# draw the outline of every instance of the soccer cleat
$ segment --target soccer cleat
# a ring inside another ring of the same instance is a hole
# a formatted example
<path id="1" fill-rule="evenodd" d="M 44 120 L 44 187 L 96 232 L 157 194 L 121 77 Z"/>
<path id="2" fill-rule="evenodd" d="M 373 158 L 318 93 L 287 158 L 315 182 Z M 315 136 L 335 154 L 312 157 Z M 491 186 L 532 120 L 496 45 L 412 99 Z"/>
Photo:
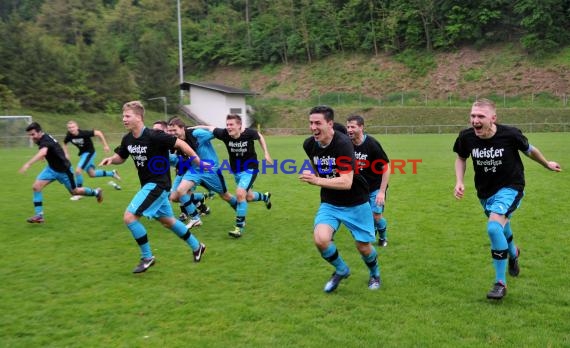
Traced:
<path id="1" fill-rule="evenodd" d="M 116 170 L 112 170 L 113 174 L 113 176 L 112 177 L 117 180 L 121 181 L 121 177 L 119 175 L 118 170 L 114 169 Z"/>
<path id="2" fill-rule="evenodd" d="M 110 181 L 107 183 L 111 186 L 116 190 L 121 190 L 121 186 L 114 182 L 115 181 Z"/>
<path id="3" fill-rule="evenodd" d="M 77 201 L 83 198 L 83 196 L 79 195 L 74 195 L 70 197 L 70 200 L 75 201 Z"/>
<path id="4" fill-rule="evenodd" d="M 270 210 L 272 206 L 271 199 L 271 194 L 272 193 L 268 192 L 263 193 L 265 194 L 267 198 L 265 202 L 266 206 L 267 209 Z"/>
<path id="5" fill-rule="evenodd" d="M 149 258 L 141 258 L 140 262 L 137 266 L 133 271 L 133 273 L 141 273 L 145 272 L 149 268 L 154 265 L 155 261 L 155 257 L 153 256 Z"/>
<path id="6" fill-rule="evenodd" d="M 95 191 L 95 195 L 98 203 L 102 203 L 103 199 L 103 192 L 101 188 L 96 188 Z"/>
<path id="7" fill-rule="evenodd" d="M 243 228 L 236 226 L 235 225 L 234 230 L 228 232 L 228 235 L 234 238 L 240 238 L 242 234 L 243 230 Z"/>
<path id="8" fill-rule="evenodd" d="M 31 217 L 26 220 L 29 223 L 44 223 L 45 221 L 43 215 L 36 215 Z"/>
<path id="9" fill-rule="evenodd" d="M 495 283 L 493 287 L 487 294 L 487 299 L 491 299 L 500 300 L 506 295 L 507 291 L 506 285 L 504 285 L 500 280 L 499 282 Z"/>
<path id="10" fill-rule="evenodd" d="M 206 197 L 205 194 L 199 202 L 199 204 L 196 204 L 196 208 L 202 216 L 207 215 L 209 215 L 211 211 L 209 207 L 205 204 Z"/>
<path id="11" fill-rule="evenodd" d="M 206 248 L 205 244 L 201 243 L 200 242 L 199 248 L 195 251 L 193 251 L 194 262 L 200 262 L 203 255 L 206 249 Z"/>
<path id="12" fill-rule="evenodd" d="M 206 196 L 206 197 L 211 200 L 215 198 L 216 194 L 214 191 L 210 191 L 204 195 Z"/>
<path id="13" fill-rule="evenodd" d="M 198 227 L 202 225 L 202 222 L 200 218 L 198 217 L 194 217 L 196 218 L 191 218 L 189 222 L 186 224 L 186 228 L 190 229 L 194 227 Z"/>
<path id="14" fill-rule="evenodd" d="M 369 280 L 368 287 L 371 290 L 378 290 L 381 286 L 382 282 L 379 275 L 377 278 L 376 276 L 372 276 Z"/>
<path id="15" fill-rule="evenodd" d="M 345 275 L 341 275 L 335 272 L 334 272 L 329 280 L 325 285 L 323 290 L 328 293 L 329 293 L 335 290 L 343 279 L 348 278 L 350 275 L 350 271 L 349 269 Z"/>
<path id="16" fill-rule="evenodd" d="M 207 206 L 204 204 L 202 204 L 198 207 L 197 208 L 202 216 L 209 215 L 211 213 L 211 209 Z"/>
<path id="17" fill-rule="evenodd" d="M 187 214 L 183 213 L 181 213 L 178 218 L 179 221 L 184 222 L 188 219 L 188 218 Z"/>
<path id="18" fill-rule="evenodd" d="M 388 244 L 387 240 L 385 239 L 381 239 L 381 237 L 378 241 L 378 245 L 382 247 L 386 247 Z"/>
<path id="19" fill-rule="evenodd" d="M 520 271 L 519 262 L 518 264 L 518 259 L 520 255 L 520 250 L 521 249 L 517 248 L 516 255 L 516 257 L 512 258 L 509 254 L 508 263 L 508 272 L 511 276 L 516 277 L 519 275 Z"/>

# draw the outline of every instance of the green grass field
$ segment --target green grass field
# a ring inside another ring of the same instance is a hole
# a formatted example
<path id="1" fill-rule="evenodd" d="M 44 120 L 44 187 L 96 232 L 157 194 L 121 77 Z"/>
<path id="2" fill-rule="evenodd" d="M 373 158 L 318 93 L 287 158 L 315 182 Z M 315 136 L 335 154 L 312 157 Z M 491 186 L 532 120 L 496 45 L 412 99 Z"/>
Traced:
<path id="1" fill-rule="evenodd" d="M 258 191 L 272 191 L 273 210 L 267 211 L 261 203 L 249 205 L 247 232 L 239 241 L 226 236 L 234 221 L 233 211 L 218 198 L 208 201 L 213 211 L 194 232 L 208 247 L 202 262 L 196 265 L 186 245 L 156 221 L 145 221 L 157 264 L 143 275 L 130 273 L 139 260 L 139 248 L 122 222 L 122 213 L 139 186 L 132 159 L 120 167 L 123 191 L 114 191 L 104 179 L 85 179 L 85 185 L 105 188 L 105 201 L 98 205 L 92 197 L 73 202 L 61 184 L 54 183 L 44 190 L 45 225 L 29 225 L 24 220 L 33 214 L 31 184 L 44 164 L 38 162 L 24 175 L 16 173 L 22 164 L 36 152 L 36 148 L 0 149 L 0 199 L 2 215 L 0 241 L 3 251 L 0 261 L 0 347 L 272 347 L 409 347 L 484 347 L 492 345 L 512 347 L 570 347 L 569 231 L 568 196 L 570 185 L 568 170 L 554 174 L 525 158 L 527 181 L 526 196 L 512 223 L 517 243 L 521 249 L 521 276 L 509 279 L 508 296 L 501 302 L 491 302 L 484 298 L 494 279 L 484 216 L 476 198 L 469 163 L 466 198 L 457 202 L 453 197 L 455 155 L 451 150 L 455 135 L 393 135 L 379 137 L 391 159 L 423 159 L 415 176 L 407 166 L 405 172 L 392 175 L 387 205 L 389 246 L 378 251 L 384 286 L 377 292 L 367 290 L 368 273 L 344 227 L 334 240 L 354 273 L 333 294 L 325 294 L 321 289 L 333 270 L 317 253 L 312 240 L 312 222 L 318 203 L 318 188 L 299 182 L 294 174 L 262 174 L 255 183 Z M 558 161 L 565 168 L 570 167 L 570 136 L 566 133 L 534 133 L 527 136 L 550 159 Z M 266 137 L 273 159 L 303 161 L 302 137 Z M 216 141 L 218 152 L 223 158 L 226 150 Z M 226 174 L 226 179 L 233 191 L 233 179 Z"/>

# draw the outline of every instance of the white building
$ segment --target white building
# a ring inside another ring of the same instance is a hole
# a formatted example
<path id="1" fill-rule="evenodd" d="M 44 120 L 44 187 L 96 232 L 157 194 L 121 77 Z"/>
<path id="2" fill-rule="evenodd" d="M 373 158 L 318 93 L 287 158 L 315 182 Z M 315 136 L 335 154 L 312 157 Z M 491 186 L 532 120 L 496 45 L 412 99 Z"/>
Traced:
<path id="1" fill-rule="evenodd" d="M 184 82 L 179 86 L 183 90 L 189 91 L 190 105 L 182 105 L 182 111 L 197 122 L 199 124 L 211 125 L 216 127 L 225 128 L 225 122 L 227 114 L 239 114 L 242 118 L 242 124 L 246 127 L 252 126 L 253 120 L 247 112 L 245 97 L 249 95 L 255 95 L 256 93 L 251 91 L 235 88 L 213 83 L 193 82 Z"/>

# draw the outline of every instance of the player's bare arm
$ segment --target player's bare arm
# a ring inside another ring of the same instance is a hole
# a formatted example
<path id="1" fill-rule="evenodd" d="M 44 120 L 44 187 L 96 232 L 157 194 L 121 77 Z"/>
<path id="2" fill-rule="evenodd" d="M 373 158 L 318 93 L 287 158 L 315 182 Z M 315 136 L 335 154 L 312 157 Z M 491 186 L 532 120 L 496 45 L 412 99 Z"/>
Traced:
<path id="1" fill-rule="evenodd" d="M 454 196 L 458 199 L 459 199 L 463 198 L 464 194 L 465 187 L 464 186 L 464 179 L 466 167 L 466 159 L 462 158 L 458 156 L 455 162 L 455 166 L 456 182 L 454 190 Z"/>
<path id="2" fill-rule="evenodd" d="M 314 172 L 306 170 L 299 176 L 299 180 L 306 182 L 310 184 L 330 189 L 343 190 L 348 190 L 351 188 L 353 179 L 353 171 L 340 173 L 338 177 L 326 178 L 317 176 Z"/>
<path id="3" fill-rule="evenodd" d="M 100 140 L 102 142 L 104 151 L 107 153 L 110 151 L 108 144 L 104 135 L 101 131 L 97 130 L 94 130 L 94 135 L 98 137 Z"/>
<path id="4" fill-rule="evenodd" d="M 105 158 L 100 162 L 99 166 L 104 166 L 114 164 L 121 164 L 125 162 L 127 160 L 125 159 L 124 159 L 117 154 L 115 153 L 113 156 Z"/>
<path id="5" fill-rule="evenodd" d="M 530 158 L 536 162 L 540 164 L 546 168 L 552 171 L 560 172 L 562 170 L 560 166 L 557 162 L 552 161 L 548 161 L 540 151 L 539 149 L 533 146 L 531 146 L 530 152 L 526 153 L 525 154 Z"/>
<path id="6" fill-rule="evenodd" d="M 45 147 L 40 149 L 36 155 L 35 155 L 20 168 L 19 173 L 23 173 L 29 169 L 31 165 L 40 160 L 44 159 L 47 154 L 49 148 Z"/>

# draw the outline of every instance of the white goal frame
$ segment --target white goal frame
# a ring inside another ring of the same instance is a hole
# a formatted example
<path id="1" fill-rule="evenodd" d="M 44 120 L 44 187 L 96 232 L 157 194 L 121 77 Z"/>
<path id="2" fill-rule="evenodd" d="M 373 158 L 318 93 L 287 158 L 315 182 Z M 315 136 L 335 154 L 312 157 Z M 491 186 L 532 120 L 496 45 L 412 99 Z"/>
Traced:
<path id="1" fill-rule="evenodd" d="M 28 125 L 32 123 L 34 121 L 33 120 L 32 116 L 26 115 L 11 115 L 7 116 L 0 116 L 0 121 L 6 119 L 21 119 L 25 120 Z M 33 142 L 30 138 L 29 143 L 29 147 L 33 147 Z M 0 137 L 2 137 L 2 134 L 0 134 Z"/>

